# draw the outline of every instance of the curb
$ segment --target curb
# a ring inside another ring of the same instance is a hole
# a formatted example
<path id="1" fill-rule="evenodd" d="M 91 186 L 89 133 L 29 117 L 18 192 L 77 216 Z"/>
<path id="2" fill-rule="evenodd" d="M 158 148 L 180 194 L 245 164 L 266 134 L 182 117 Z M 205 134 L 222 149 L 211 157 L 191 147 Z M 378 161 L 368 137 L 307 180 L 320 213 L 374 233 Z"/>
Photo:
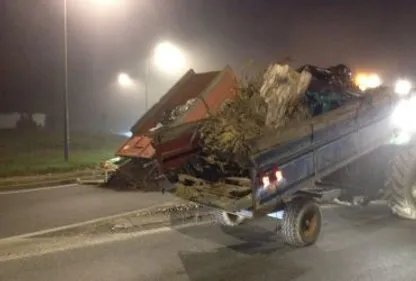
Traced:
<path id="1" fill-rule="evenodd" d="M 20 184 L 10 185 L 6 185 L 4 186 L 0 185 L 0 191 L 12 191 L 16 190 L 33 189 L 38 188 L 55 186 L 64 185 L 75 184 L 77 183 L 77 179 L 63 179 L 61 180 L 48 181 L 42 182 L 30 183 Z"/>
<path id="2" fill-rule="evenodd" d="M 93 176 L 89 173 L 81 175 L 68 177 L 45 179 L 40 180 L 36 180 L 29 182 L 28 181 L 16 182 L 11 181 L 11 184 L 4 184 L 0 183 L 0 191 L 9 191 L 26 189 L 30 189 L 55 186 L 61 185 L 76 184 L 92 184 L 89 182 L 98 182 L 98 178 Z"/>

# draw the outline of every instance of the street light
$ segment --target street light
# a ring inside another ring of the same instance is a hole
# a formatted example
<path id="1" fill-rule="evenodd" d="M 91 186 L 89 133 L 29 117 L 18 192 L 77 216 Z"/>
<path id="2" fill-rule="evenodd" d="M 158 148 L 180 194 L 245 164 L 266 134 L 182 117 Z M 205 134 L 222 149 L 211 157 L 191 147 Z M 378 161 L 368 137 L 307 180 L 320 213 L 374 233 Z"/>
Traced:
<path id="1" fill-rule="evenodd" d="M 70 137 L 69 132 L 69 116 L 68 93 L 68 40 L 67 11 L 67 0 L 63 0 L 64 10 L 64 51 L 64 92 L 63 96 L 64 108 L 64 160 L 67 162 L 69 159 L 69 141 Z M 96 6 L 118 2 L 120 0 L 90 0 L 90 2 Z"/>
<path id="2" fill-rule="evenodd" d="M 118 81 L 119 85 L 125 88 L 127 87 L 131 87 L 134 83 L 133 79 L 127 74 L 125 73 L 120 73 L 118 77 Z"/>
<path id="3" fill-rule="evenodd" d="M 159 68 L 167 72 L 174 73 L 179 71 L 184 68 L 185 64 L 185 57 L 181 50 L 172 43 L 167 41 L 160 43 L 156 45 L 153 51 L 150 56 L 146 60 L 146 66 L 144 88 L 145 86 L 145 109 L 148 110 L 148 96 L 149 80 L 152 62 Z M 118 81 L 119 85 L 123 87 L 130 86 L 135 83 L 129 75 L 124 73 L 120 73 L 118 77 Z"/>
<path id="4" fill-rule="evenodd" d="M 109 5 L 107 4 L 113 3 L 119 0 L 89 0 L 90 3 L 94 5 Z"/>
<path id="5" fill-rule="evenodd" d="M 154 52 L 154 61 L 157 66 L 165 71 L 171 72 L 175 72 L 183 68 L 185 62 L 185 58 L 183 54 L 180 49 L 173 44 L 169 42 L 165 41 L 156 45 Z"/>
<path id="6" fill-rule="evenodd" d="M 146 66 L 145 89 L 145 109 L 148 110 L 148 96 L 149 80 L 151 63 L 152 57 L 155 64 L 161 69 L 168 72 L 176 72 L 183 68 L 185 64 L 185 58 L 181 50 L 172 43 L 167 41 L 165 41 L 156 45 L 153 52 L 147 60 Z"/>
<path id="7" fill-rule="evenodd" d="M 67 32 L 67 0 L 64 0 L 64 69 L 65 67 L 64 74 L 65 85 L 64 94 L 64 160 L 67 162 L 69 159 L 69 119 L 68 96 L 68 55 Z"/>

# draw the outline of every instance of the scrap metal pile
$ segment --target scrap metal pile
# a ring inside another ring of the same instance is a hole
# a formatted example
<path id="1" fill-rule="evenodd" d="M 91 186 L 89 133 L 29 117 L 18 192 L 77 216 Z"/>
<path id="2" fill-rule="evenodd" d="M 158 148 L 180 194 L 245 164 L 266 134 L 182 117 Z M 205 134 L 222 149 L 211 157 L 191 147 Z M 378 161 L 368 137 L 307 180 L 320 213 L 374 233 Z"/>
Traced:
<path id="1" fill-rule="evenodd" d="M 248 141 L 256 137 L 276 130 L 296 120 L 301 121 L 331 110 L 340 106 L 352 97 L 351 90 L 360 92 L 353 85 L 350 70 L 344 65 L 338 65 L 327 69 L 306 65 L 298 69 L 294 69 L 287 65 L 274 64 L 269 66 L 263 74 L 246 81 L 241 82 L 237 89 L 236 99 L 228 102 L 220 111 L 208 117 L 199 130 L 202 137 L 202 147 L 205 153 L 211 161 L 226 161 L 241 162 L 251 151 Z"/>

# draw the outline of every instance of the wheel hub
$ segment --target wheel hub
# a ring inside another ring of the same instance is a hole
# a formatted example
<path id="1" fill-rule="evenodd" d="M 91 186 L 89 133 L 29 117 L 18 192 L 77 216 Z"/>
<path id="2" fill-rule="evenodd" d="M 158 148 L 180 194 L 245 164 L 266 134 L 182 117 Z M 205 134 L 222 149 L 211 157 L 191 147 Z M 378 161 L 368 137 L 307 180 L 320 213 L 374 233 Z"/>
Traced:
<path id="1" fill-rule="evenodd" d="M 304 235 L 308 237 L 314 235 L 315 232 L 317 227 L 317 215 L 314 213 L 313 212 L 305 214 L 303 221 L 303 231 Z"/>
<path id="2" fill-rule="evenodd" d="M 231 220 L 229 221 L 236 222 L 237 222 L 239 218 L 238 216 L 234 214 L 229 213 L 227 214 L 229 219 Z"/>

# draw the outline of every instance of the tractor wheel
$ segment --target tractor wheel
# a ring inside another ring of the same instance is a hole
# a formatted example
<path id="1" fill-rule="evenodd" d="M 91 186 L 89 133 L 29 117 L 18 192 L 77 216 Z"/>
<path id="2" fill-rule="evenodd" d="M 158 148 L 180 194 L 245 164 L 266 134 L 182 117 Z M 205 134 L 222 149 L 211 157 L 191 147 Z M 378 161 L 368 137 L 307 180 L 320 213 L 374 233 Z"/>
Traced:
<path id="1" fill-rule="evenodd" d="M 402 150 L 394 157 L 388 172 L 386 191 L 386 197 L 390 208 L 393 213 L 399 217 L 412 220 L 416 219 L 416 147 L 410 147 L 412 148 Z"/>
<path id="2" fill-rule="evenodd" d="M 281 226 L 281 234 L 286 244 L 297 247 L 305 247 L 314 244 L 317 240 L 321 231 L 322 221 L 322 215 L 319 204 L 311 199 L 295 199 L 287 204 L 284 211 L 283 220 Z"/>

